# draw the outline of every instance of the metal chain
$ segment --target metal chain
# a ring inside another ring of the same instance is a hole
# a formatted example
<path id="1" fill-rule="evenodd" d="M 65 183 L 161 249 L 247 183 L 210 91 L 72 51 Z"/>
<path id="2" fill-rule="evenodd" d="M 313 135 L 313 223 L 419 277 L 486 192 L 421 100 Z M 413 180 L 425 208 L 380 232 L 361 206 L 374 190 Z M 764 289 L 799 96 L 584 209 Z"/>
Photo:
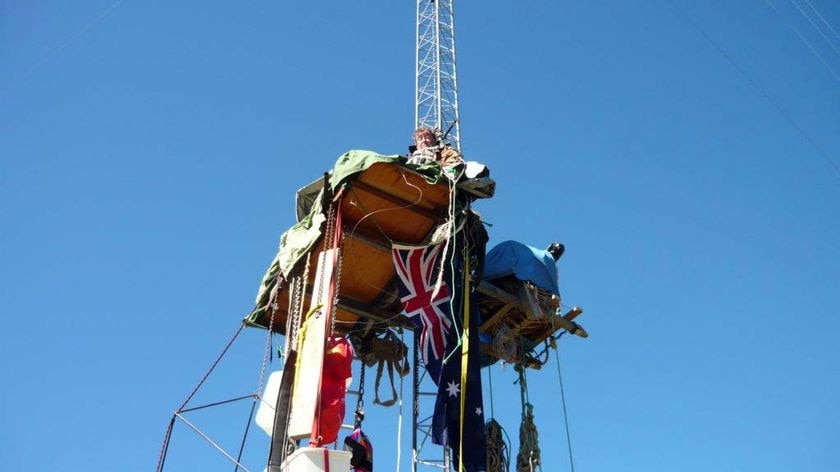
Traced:
<path id="1" fill-rule="evenodd" d="M 261 394 L 264 380 L 264 376 L 268 363 L 269 356 L 271 349 L 273 335 L 274 315 L 274 311 L 272 311 L 270 317 L 266 342 L 262 363 L 259 375 L 258 387 L 255 393 L 259 397 Z"/>
<path id="2" fill-rule="evenodd" d="M 360 360 L 360 367 L 359 382 L 360 380 L 358 395 L 356 409 L 354 415 L 355 419 L 354 426 L 356 428 L 360 427 L 364 417 L 364 405 L 365 383 L 365 375 L 366 367 L 363 356 Z"/>
<path id="3" fill-rule="evenodd" d="M 320 302 L 322 299 L 324 287 L 324 279 L 326 270 L 326 257 L 329 246 L 329 236 L 332 234 L 334 221 L 334 207 L 336 206 L 331 203 L 328 210 L 325 230 L 322 237 L 323 241 L 322 247 L 322 251 L 319 257 L 319 262 L 321 266 L 317 297 L 315 298 L 316 302 Z M 316 317 L 323 313 L 323 310 L 319 310 L 315 315 Z"/>
<path id="4" fill-rule="evenodd" d="M 288 355 L 288 353 L 291 348 L 293 335 L 292 330 L 292 322 L 294 317 L 294 313 L 296 309 L 294 292 L 298 289 L 300 282 L 300 277 L 293 277 L 288 287 L 288 302 L 285 331 L 285 341 L 286 339 L 283 355 L 284 360 Z"/>
<path id="5" fill-rule="evenodd" d="M 287 331 L 288 343 L 289 349 L 294 349 L 296 346 L 300 323 L 299 324 L 300 310 L 302 302 L 301 295 L 303 283 L 305 283 L 300 276 L 295 277 L 294 293 L 290 293 L 290 308 L 286 316 L 290 318 L 289 327 Z"/>
<path id="6" fill-rule="evenodd" d="M 333 305 L 329 336 L 333 336 L 337 317 L 337 312 L 340 295 L 343 259 L 344 233 L 342 231 L 338 247 L 334 250 L 338 251 L 338 257 L 335 269 L 335 284 L 334 297 L 332 301 Z"/>

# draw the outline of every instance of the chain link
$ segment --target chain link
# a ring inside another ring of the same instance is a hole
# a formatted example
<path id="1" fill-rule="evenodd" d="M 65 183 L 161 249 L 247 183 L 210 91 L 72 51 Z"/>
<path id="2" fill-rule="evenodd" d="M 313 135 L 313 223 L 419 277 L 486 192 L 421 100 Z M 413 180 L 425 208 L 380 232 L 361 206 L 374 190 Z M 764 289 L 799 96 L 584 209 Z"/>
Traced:
<path id="1" fill-rule="evenodd" d="M 292 325 L 292 330 L 293 332 L 291 345 L 296 347 L 297 343 L 303 310 L 303 294 L 305 294 L 309 276 L 310 266 L 310 257 L 307 255 L 304 272 L 302 277 L 296 285 L 295 298 L 295 308 L 292 314 L 293 318 Z"/>
<path id="2" fill-rule="evenodd" d="M 270 316 L 268 331 L 265 348 L 264 349 L 263 358 L 259 376 L 258 386 L 256 392 L 256 396 L 261 396 L 264 380 L 265 371 L 269 362 L 269 353 L 270 355 L 273 336 L 273 330 L 275 313 L 272 309 Z"/>
<path id="3" fill-rule="evenodd" d="M 337 316 L 338 305 L 340 297 L 340 293 L 342 274 L 344 237 L 344 232 L 342 231 L 339 243 L 335 250 L 338 251 L 338 256 L 335 271 L 335 284 L 334 297 L 332 301 L 333 306 L 329 335 L 334 336 L 335 327 Z"/>
<path id="4" fill-rule="evenodd" d="M 326 269 L 327 250 L 329 249 L 330 241 L 330 236 L 332 235 L 335 216 L 335 205 L 331 202 L 327 213 L 326 226 L 322 237 L 323 241 L 321 254 L 319 256 L 319 263 L 321 264 L 321 268 L 318 286 L 319 290 L 315 299 L 316 303 L 320 303 L 323 297 L 324 285 L 324 281 Z M 318 317 L 325 311 L 322 309 L 313 315 Z"/>

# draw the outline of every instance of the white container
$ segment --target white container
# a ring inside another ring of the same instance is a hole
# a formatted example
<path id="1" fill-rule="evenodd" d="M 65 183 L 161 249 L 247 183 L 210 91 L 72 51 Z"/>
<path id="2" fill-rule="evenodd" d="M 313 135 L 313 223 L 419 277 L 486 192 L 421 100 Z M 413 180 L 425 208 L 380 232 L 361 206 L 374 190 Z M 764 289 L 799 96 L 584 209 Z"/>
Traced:
<path id="1" fill-rule="evenodd" d="M 275 416 L 275 408 L 281 383 L 283 370 L 272 372 L 270 375 L 257 410 L 255 420 L 258 426 L 271 436 L 273 431 Z"/>
<path id="2" fill-rule="evenodd" d="M 281 468 L 282 472 L 324 472 L 328 470 L 331 472 L 349 472 L 350 468 L 350 460 L 352 455 L 349 451 L 304 447 L 298 449 L 288 457 Z M 327 459 L 330 467 L 327 470 Z"/>

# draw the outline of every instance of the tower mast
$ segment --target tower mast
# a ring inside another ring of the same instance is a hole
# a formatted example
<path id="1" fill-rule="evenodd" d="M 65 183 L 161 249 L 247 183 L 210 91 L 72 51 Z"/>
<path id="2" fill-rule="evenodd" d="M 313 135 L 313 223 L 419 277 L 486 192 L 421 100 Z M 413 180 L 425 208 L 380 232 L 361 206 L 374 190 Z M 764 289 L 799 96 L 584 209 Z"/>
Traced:
<path id="1" fill-rule="evenodd" d="M 415 129 L 425 127 L 449 132 L 446 142 L 461 150 L 461 132 L 458 101 L 453 0 L 417 0 L 415 100 Z M 449 472 L 451 468 L 447 446 L 432 452 L 423 450 L 431 435 L 431 409 L 435 395 L 434 391 L 421 391 L 426 372 L 419 358 L 419 334 L 414 333 L 412 424 L 412 472 L 418 472 L 421 468 Z"/>
<path id="2" fill-rule="evenodd" d="M 415 129 L 422 127 L 436 128 L 445 131 L 454 124 L 447 141 L 460 150 L 461 140 L 457 85 L 453 0 L 417 0 L 416 46 Z"/>

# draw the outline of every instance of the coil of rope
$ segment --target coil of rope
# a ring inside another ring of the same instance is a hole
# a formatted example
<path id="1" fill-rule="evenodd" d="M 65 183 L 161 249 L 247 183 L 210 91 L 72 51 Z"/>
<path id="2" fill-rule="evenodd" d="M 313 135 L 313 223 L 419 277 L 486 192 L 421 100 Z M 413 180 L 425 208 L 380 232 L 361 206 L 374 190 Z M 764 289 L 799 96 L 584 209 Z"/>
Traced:
<path id="1" fill-rule="evenodd" d="M 487 441 L 487 472 L 509 472 L 509 467 L 510 457 L 508 443 L 505 439 L 506 434 L 501 426 L 496 420 L 491 418 L 487 423 L 485 429 Z"/>

